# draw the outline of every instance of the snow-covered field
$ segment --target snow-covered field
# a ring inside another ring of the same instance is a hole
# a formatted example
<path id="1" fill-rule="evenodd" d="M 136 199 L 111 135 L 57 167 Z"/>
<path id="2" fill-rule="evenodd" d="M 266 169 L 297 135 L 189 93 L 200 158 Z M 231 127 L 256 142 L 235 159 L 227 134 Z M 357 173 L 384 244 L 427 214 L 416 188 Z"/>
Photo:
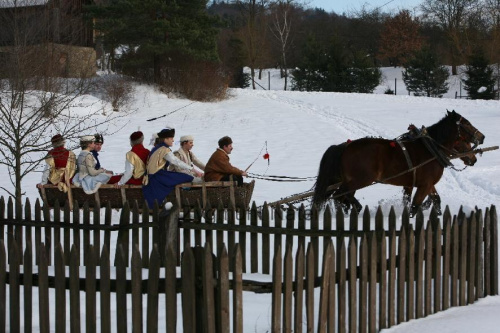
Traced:
<path id="1" fill-rule="evenodd" d="M 123 172 L 125 155 L 129 148 L 129 135 L 139 129 L 144 132 L 148 142 L 152 134 L 167 126 L 176 127 L 177 138 L 188 133 L 195 136 L 194 154 L 206 162 L 216 148 L 218 139 L 226 134 L 232 137 L 234 149 L 230 159 L 233 165 L 245 169 L 256 159 L 249 172 L 260 174 L 311 177 L 316 175 L 321 156 L 330 145 L 366 136 L 393 138 L 405 132 L 411 122 L 418 127 L 431 125 L 443 118 L 447 110 L 454 110 L 464 116 L 486 136 L 484 147 L 498 145 L 500 141 L 500 101 L 475 101 L 454 99 L 458 79 L 451 77 L 451 91 L 443 99 L 408 96 L 400 79 L 401 69 L 388 68 L 383 70 L 387 81 L 377 88 L 376 94 L 356 94 L 283 91 L 277 70 L 271 72 L 271 90 L 232 89 L 228 99 L 217 103 L 192 103 L 188 100 L 168 97 L 145 85 L 137 85 L 131 114 L 118 122 L 104 134 L 105 139 L 100 158 L 102 166 L 116 172 Z M 447 169 L 436 187 L 444 204 L 449 206 L 453 214 L 462 206 L 468 212 L 476 206 L 483 208 L 500 203 L 500 152 L 496 150 L 478 157 L 476 165 L 460 172 Z M 471 306 L 453 309 L 390 329 L 388 332 L 419 332 L 423 331 L 468 332 L 472 329 L 483 332 L 497 332 L 500 322 L 500 297 L 490 297 Z M 402 209 L 401 188 L 385 185 L 374 185 L 356 192 L 358 200 L 374 212 L 380 204 L 386 213 L 393 204 L 399 214 Z M 259 205 L 266 201 L 273 201 L 292 194 L 308 190 L 313 186 L 313 181 L 294 183 L 268 182 L 257 179 L 253 198 Z M 245 316 L 245 332 L 265 332 L 269 330 L 270 306 L 263 306 L 261 299 L 254 295 L 248 295 Z M 33 202 L 38 196 L 35 186 L 40 180 L 41 172 L 27 176 L 23 184 L 26 194 Z M 386 87 L 394 88 L 394 78 L 399 76 L 396 96 L 384 94 Z M 160 116 L 189 105 L 163 118 L 148 123 L 149 118 Z M 12 188 L 7 177 L 0 177 L 0 186 Z M 270 156 L 269 164 L 262 157 L 265 144 Z M 260 84 L 267 88 L 268 78 L 265 74 Z M 462 161 L 454 160 L 456 167 L 463 168 Z M 77 146 L 78 142 L 70 142 L 71 146 Z M 105 106 L 110 113 L 111 106 Z"/>

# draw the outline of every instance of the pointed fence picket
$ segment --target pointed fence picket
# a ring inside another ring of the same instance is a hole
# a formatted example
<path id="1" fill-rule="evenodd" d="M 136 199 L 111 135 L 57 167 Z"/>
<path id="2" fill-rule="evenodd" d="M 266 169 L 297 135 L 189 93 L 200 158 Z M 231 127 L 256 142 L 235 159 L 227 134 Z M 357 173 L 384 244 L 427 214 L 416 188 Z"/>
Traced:
<path id="1" fill-rule="evenodd" d="M 380 208 L 375 213 L 373 231 L 369 209 L 360 216 L 355 212 L 346 218 L 338 211 L 333 222 L 331 210 L 273 209 L 265 205 L 260 211 L 254 204 L 251 210 L 213 208 L 165 212 L 158 209 L 140 211 L 136 203 L 126 204 L 120 212 L 119 224 L 113 224 L 110 206 L 90 209 L 87 204 L 81 209 L 49 211 L 37 201 L 33 207 L 27 200 L 22 216 L 15 216 L 12 200 L 0 199 L 0 331 L 33 330 L 63 332 L 126 331 L 130 319 L 133 331 L 176 332 L 178 314 L 183 313 L 181 327 L 184 332 L 243 332 L 244 291 L 265 292 L 272 294 L 270 331 L 374 332 L 393 325 L 441 311 L 453 306 L 470 304 L 485 296 L 498 294 L 498 261 L 497 216 L 495 206 L 472 212 L 468 217 L 461 211 L 453 217 L 447 208 L 441 219 L 433 212 L 426 222 L 420 211 L 412 224 L 406 211 L 402 215 L 400 228 L 393 208 L 389 213 L 386 222 Z M 270 275 L 271 283 L 242 280 L 246 270 Z M 115 251 L 109 252 L 112 234 L 117 233 Z M 39 306 L 34 308 L 33 292 L 36 288 Z M 116 312 L 111 311 L 111 300 L 116 300 Z M 159 307 L 160 298 L 165 300 L 165 310 Z M 145 267 L 148 277 L 143 278 Z M 55 302 L 50 302 L 52 292 Z"/>

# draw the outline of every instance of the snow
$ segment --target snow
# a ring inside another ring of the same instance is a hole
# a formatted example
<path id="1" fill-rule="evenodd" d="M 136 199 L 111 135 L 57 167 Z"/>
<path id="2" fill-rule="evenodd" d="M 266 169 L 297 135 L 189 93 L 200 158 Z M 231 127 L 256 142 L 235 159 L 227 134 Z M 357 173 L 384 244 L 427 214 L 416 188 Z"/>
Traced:
<path id="1" fill-rule="evenodd" d="M 232 137 L 234 148 L 230 163 L 244 170 L 255 160 L 249 171 L 258 174 L 312 177 L 316 175 L 322 154 L 330 145 L 367 136 L 393 138 L 405 132 L 410 122 L 419 127 L 432 125 L 445 116 L 447 110 L 455 110 L 467 119 L 486 136 L 483 148 L 500 144 L 500 101 L 490 101 L 453 99 L 461 81 L 455 76 L 450 77 L 450 91 L 442 99 L 408 96 L 401 79 L 401 68 L 383 68 L 385 82 L 376 89 L 375 94 L 356 94 L 282 91 L 283 87 L 277 70 L 267 70 L 259 84 L 267 89 L 270 75 L 271 90 L 231 89 L 229 99 L 215 103 L 203 103 L 167 96 L 146 85 L 136 85 L 130 114 L 118 121 L 104 133 L 104 144 L 100 156 L 101 163 L 106 169 L 123 172 L 126 153 L 129 149 L 129 135 L 139 129 L 144 132 L 146 145 L 152 134 L 167 126 L 175 127 L 177 140 L 181 135 L 191 134 L 195 137 L 193 152 L 203 161 L 207 161 L 216 148 L 218 139 L 226 134 Z M 442 198 L 443 206 L 448 205 L 454 215 L 462 206 L 467 213 L 476 206 L 483 208 L 500 203 L 500 154 L 498 150 L 479 155 L 476 165 L 460 171 L 447 169 L 436 187 Z M 489 297 L 466 307 L 455 308 L 421 319 L 399 325 L 384 332 L 419 332 L 423 331 L 468 332 L 472 329 L 483 332 L 497 332 L 500 325 L 500 297 Z M 402 188 L 378 184 L 358 191 L 356 197 L 374 213 L 379 204 L 386 214 L 393 204 L 398 214 L 402 211 Z M 245 331 L 264 332 L 270 329 L 270 295 L 265 296 L 245 293 Z M 253 199 L 259 204 L 311 189 L 313 181 L 290 183 L 256 180 Z M 42 167 L 39 172 L 26 176 L 22 188 L 33 203 L 39 197 L 34 185 L 40 182 Z M 96 103 L 95 97 L 81 98 L 75 109 Z M 13 189 L 7 177 L 1 177 L 0 186 Z M 397 89 L 397 96 L 382 94 L 388 88 Z M 267 143 L 269 162 L 262 157 Z M 458 170 L 464 167 L 461 161 L 453 160 Z M 149 122 L 150 118 L 159 117 L 169 113 L 168 116 Z M 68 146 L 77 147 L 79 142 L 69 142 Z M 112 112 L 109 104 L 105 112 Z M 0 171 L 6 174 L 3 165 Z"/>

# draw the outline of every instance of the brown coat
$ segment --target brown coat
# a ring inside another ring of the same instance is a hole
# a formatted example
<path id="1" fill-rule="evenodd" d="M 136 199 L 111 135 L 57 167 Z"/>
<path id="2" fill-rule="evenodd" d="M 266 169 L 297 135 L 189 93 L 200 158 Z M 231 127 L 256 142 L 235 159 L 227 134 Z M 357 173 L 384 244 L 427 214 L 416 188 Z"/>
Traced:
<path id="1" fill-rule="evenodd" d="M 226 175 L 242 175 L 243 171 L 237 168 L 232 166 L 229 161 L 229 155 L 222 150 L 223 149 L 218 148 L 212 155 L 206 165 L 205 169 L 204 180 L 207 181 L 219 181 Z"/>

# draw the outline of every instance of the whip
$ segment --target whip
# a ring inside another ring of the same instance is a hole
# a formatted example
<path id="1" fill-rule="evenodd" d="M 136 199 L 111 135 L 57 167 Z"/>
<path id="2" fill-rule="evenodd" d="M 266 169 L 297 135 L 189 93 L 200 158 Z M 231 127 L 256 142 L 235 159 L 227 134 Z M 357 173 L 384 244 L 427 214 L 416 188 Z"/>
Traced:
<path id="1" fill-rule="evenodd" d="M 165 117 L 178 111 L 189 106 L 190 105 L 196 103 L 196 101 L 194 101 L 184 106 L 174 110 L 164 115 L 158 117 L 150 118 L 152 119 L 147 119 L 147 121 L 152 121 Z"/>

